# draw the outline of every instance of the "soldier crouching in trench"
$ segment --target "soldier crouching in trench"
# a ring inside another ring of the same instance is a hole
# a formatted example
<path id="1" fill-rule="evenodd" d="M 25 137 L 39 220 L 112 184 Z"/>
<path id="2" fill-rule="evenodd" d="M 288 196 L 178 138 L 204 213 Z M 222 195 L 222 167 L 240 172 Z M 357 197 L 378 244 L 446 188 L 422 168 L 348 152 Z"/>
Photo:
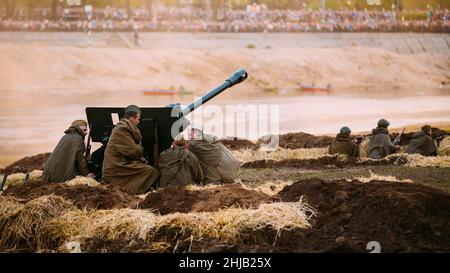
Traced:
<path id="1" fill-rule="evenodd" d="M 393 144 L 390 138 L 388 128 L 390 124 L 386 119 L 379 119 L 378 123 L 376 128 L 372 130 L 372 135 L 369 143 L 367 147 L 367 153 L 369 158 L 376 159 L 380 159 L 385 157 L 400 150 L 400 147 Z"/>
<path id="2" fill-rule="evenodd" d="M 43 181 L 48 183 L 51 182 L 63 182 L 75 178 L 77 175 L 88 176 L 92 178 L 96 176 L 92 173 L 90 173 L 84 156 L 85 150 L 84 138 L 87 133 L 87 122 L 83 120 L 76 120 L 71 125 L 64 133 L 64 135 L 44 165 L 43 174 Z"/>
<path id="3" fill-rule="evenodd" d="M 151 166 L 146 164 L 146 160 L 143 156 L 143 149 L 140 144 L 142 136 L 137 126 L 140 122 L 141 112 L 140 107 L 133 105 L 129 105 L 125 111 L 125 115 L 113 129 L 107 145 L 102 169 L 103 177 L 103 182 L 117 185 L 130 191 L 134 194 L 145 194 L 155 183 L 160 175 L 159 171 Z"/>
<path id="4" fill-rule="evenodd" d="M 342 154 L 346 155 L 350 158 L 358 158 L 359 156 L 359 146 L 355 143 L 353 141 L 350 136 L 351 132 L 350 128 L 346 127 L 341 127 L 340 132 L 336 137 L 331 144 L 329 148 L 329 153 L 332 154 Z"/>
<path id="5" fill-rule="evenodd" d="M 412 139 L 407 149 L 406 150 L 407 153 L 412 154 L 420 154 L 424 156 L 437 156 L 437 148 L 435 143 L 432 137 L 431 136 L 431 126 L 429 125 L 424 125 L 421 129 L 421 131 L 415 133 L 412 137 Z"/>
<path id="6" fill-rule="evenodd" d="M 217 137 L 203 133 L 202 127 L 193 126 L 190 131 L 190 139 L 188 142 L 188 150 L 197 157 L 204 175 L 204 184 L 211 183 L 219 184 L 222 183 L 233 183 L 236 178 L 237 180 L 240 167 L 240 161 L 236 159 L 232 153 L 227 149 Z"/>
<path id="7" fill-rule="evenodd" d="M 189 146 L 186 142 L 181 134 L 175 138 L 175 140 L 170 148 L 162 152 L 160 156 L 159 165 L 161 176 L 160 187 L 173 186 L 182 186 L 190 184 L 202 184 L 204 179 L 204 175 L 199 161 L 195 155 L 187 149 Z"/>

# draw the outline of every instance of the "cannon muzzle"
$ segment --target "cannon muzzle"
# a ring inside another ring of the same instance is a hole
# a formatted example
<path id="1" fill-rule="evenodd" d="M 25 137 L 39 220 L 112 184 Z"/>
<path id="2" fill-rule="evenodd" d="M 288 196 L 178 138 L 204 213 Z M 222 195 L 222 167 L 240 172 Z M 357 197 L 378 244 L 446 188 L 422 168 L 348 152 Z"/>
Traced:
<path id="1" fill-rule="evenodd" d="M 248 76 L 247 72 L 243 69 L 241 69 L 237 71 L 232 75 L 223 83 L 208 93 L 204 96 L 182 109 L 182 113 L 185 117 L 187 115 L 199 107 L 213 98 L 227 89 L 246 80 Z"/>
<path id="2" fill-rule="evenodd" d="M 242 82 L 247 79 L 248 75 L 246 71 L 243 69 L 241 69 L 237 71 L 226 80 L 227 81 L 231 84 L 230 85 L 229 87 L 231 87 Z"/>

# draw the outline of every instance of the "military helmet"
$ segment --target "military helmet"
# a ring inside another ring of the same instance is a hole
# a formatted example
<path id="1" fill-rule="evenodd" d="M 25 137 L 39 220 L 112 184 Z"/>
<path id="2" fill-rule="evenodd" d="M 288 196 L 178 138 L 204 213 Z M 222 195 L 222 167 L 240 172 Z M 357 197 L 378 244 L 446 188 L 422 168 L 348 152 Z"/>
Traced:
<path id="1" fill-rule="evenodd" d="M 383 118 L 384 119 L 380 119 L 378 122 L 378 127 L 384 128 L 388 128 L 389 124 L 390 125 L 389 121 L 387 121 L 387 120 Z"/>
<path id="2" fill-rule="evenodd" d="M 87 126 L 87 122 L 84 120 L 76 120 L 72 122 L 71 126 L 74 127 Z"/>
<path id="3" fill-rule="evenodd" d="M 432 129 L 430 125 L 426 125 L 422 126 L 421 130 L 424 132 L 429 133 L 430 130 Z"/>
<path id="4" fill-rule="evenodd" d="M 346 126 L 345 126 L 341 128 L 340 131 L 341 134 L 350 134 L 351 132 L 350 128 Z"/>

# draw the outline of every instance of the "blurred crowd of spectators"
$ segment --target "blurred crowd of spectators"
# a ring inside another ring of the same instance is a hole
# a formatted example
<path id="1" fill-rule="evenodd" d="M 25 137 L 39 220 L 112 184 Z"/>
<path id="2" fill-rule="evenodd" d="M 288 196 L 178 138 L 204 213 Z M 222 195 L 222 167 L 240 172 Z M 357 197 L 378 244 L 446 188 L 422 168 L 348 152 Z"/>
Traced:
<path id="1" fill-rule="evenodd" d="M 24 16 L 19 16 L 14 19 L 0 18 L 0 31 L 127 31 L 192 32 L 439 32 L 450 33 L 450 12 L 446 9 L 437 9 L 429 11 L 401 12 L 392 10 L 370 11 L 365 10 L 357 11 L 353 10 L 325 11 L 297 10 L 276 10 L 262 9 L 230 10 L 220 12 L 218 17 L 214 19 L 211 11 L 195 8 L 171 8 L 165 7 L 152 12 L 144 9 L 133 9 L 129 18 L 125 9 L 112 8 L 96 9 L 88 16 L 83 12 L 69 11 L 62 14 L 59 19 L 51 20 L 48 10 L 39 10 L 34 14 L 33 19 L 28 19 Z"/>

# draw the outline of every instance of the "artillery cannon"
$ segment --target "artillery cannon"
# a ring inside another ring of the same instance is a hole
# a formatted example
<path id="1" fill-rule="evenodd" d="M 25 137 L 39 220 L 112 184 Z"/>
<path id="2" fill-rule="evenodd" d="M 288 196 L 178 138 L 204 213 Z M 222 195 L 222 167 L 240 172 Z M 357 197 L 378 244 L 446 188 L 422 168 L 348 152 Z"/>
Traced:
<path id="1" fill-rule="evenodd" d="M 156 167 L 157 165 L 159 154 L 170 147 L 173 141 L 173 137 L 185 130 L 189 124 L 186 116 L 202 105 L 229 88 L 246 80 L 248 75 L 246 71 L 241 69 L 237 71 L 221 84 L 196 101 L 183 108 L 178 104 L 172 104 L 165 107 L 148 107 L 141 108 L 142 113 L 139 128 L 142 135 L 142 140 L 141 144 L 144 149 L 144 155 L 151 165 Z M 101 179 L 103 162 L 105 149 L 112 131 L 115 125 L 125 114 L 125 108 L 111 107 L 87 107 L 86 112 L 87 118 L 90 130 L 88 138 L 88 153 L 90 153 L 90 141 L 100 143 L 103 145 L 99 148 L 88 157 L 88 166 L 91 172 L 95 173 L 97 181 Z"/>

